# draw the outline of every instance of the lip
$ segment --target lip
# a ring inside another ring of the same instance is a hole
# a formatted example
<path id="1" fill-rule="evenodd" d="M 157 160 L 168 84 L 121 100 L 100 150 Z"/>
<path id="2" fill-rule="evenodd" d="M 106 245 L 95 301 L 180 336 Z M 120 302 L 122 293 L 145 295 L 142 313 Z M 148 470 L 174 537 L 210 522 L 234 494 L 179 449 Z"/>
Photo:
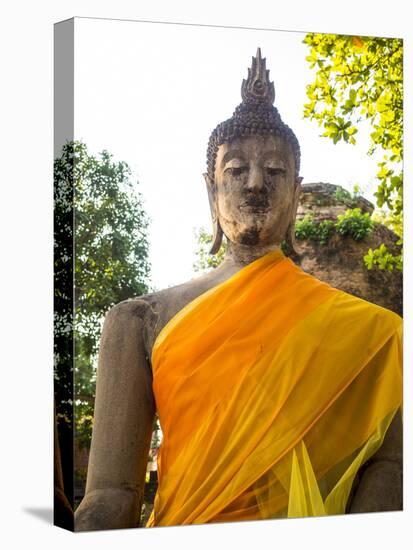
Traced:
<path id="1" fill-rule="evenodd" d="M 240 205 L 240 210 L 248 212 L 257 213 L 264 213 L 268 212 L 269 208 L 268 206 L 252 204 L 244 204 Z"/>

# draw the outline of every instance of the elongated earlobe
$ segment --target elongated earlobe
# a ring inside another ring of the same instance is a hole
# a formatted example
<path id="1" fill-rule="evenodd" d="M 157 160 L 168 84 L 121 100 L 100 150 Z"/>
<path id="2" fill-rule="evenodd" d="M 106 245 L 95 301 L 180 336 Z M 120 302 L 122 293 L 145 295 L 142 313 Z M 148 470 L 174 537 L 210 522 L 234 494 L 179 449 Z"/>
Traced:
<path id="1" fill-rule="evenodd" d="M 215 196 L 215 190 L 214 183 L 211 179 L 208 174 L 204 173 L 204 178 L 206 182 L 209 202 L 211 214 L 213 230 L 213 240 L 211 248 L 209 252 L 211 254 L 217 254 L 221 246 L 223 237 L 223 232 L 219 222 L 218 212 L 217 212 Z"/>
<path id="2" fill-rule="evenodd" d="M 296 181 L 296 186 L 295 190 L 291 215 L 291 219 L 285 235 L 286 255 L 291 256 L 297 255 L 295 233 L 295 225 L 296 217 L 301 189 L 301 182 L 303 178 L 299 177 Z"/>
<path id="3" fill-rule="evenodd" d="M 290 223 L 287 230 L 285 240 L 285 252 L 287 256 L 292 256 L 297 255 L 297 251 L 295 247 L 296 243 L 295 236 L 295 223 Z"/>
<path id="4" fill-rule="evenodd" d="M 218 253 L 222 244 L 223 232 L 218 219 L 217 217 L 214 222 L 214 219 L 213 222 L 213 242 L 210 251 L 208 253 L 213 255 Z"/>

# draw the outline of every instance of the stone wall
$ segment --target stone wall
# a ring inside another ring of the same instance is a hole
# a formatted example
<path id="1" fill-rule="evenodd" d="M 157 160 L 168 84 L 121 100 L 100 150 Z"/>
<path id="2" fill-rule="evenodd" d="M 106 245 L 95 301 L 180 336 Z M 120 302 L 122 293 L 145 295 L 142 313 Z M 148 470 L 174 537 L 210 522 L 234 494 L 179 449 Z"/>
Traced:
<path id="1" fill-rule="evenodd" d="M 392 251 L 398 250 L 395 244 L 398 238 L 391 230 L 381 224 L 377 224 L 371 234 L 361 241 L 356 241 L 348 236 L 344 237 L 334 233 L 327 243 L 323 244 L 309 240 L 297 240 L 297 251 L 299 256 L 294 260 L 307 272 L 339 289 L 402 314 L 402 273 L 396 270 L 392 272 L 379 270 L 376 266 L 369 271 L 364 264 L 363 258 L 370 248 L 377 248 L 382 242 Z M 344 213 L 348 208 L 360 208 L 362 212 L 373 213 L 374 207 L 370 202 L 361 197 L 349 199 L 341 187 L 326 183 L 313 183 L 303 185 L 297 216 L 297 220 L 303 219 L 306 214 L 311 213 L 315 221 L 336 220 L 338 214 Z"/>

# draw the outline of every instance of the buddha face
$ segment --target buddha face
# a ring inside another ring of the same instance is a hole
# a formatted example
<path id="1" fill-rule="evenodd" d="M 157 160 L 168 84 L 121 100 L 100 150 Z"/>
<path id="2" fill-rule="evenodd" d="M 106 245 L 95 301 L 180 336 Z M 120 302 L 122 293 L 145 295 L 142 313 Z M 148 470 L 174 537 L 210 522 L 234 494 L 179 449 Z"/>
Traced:
<path id="1" fill-rule="evenodd" d="M 214 207 L 222 229 L 227 238 L 232 242 L 245 245 L 260 245 L 264 246 L 281 243 L 285 236 L 288 226 L 295 214 L 300 184 L 295 175 L 295 163 L 291 145 L 280 136 L 253 136 L 238 139 L 220 146 L 217 153 L 215 168 L 215 180 L 213 184 L 213 197 Z"/>

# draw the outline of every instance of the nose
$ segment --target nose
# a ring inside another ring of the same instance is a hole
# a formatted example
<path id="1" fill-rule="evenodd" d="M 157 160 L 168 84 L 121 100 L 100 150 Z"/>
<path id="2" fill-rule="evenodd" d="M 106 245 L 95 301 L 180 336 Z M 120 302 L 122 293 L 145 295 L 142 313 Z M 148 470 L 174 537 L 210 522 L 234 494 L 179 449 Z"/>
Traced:
<path id="1" fill-rule="evenodd" d="M 246 186 L 248 190 L 253 191 L 258 191 L 262 189 L 264 185 L 264 177 L 263 170 L 258 166 L 250 166 L 249 176 L 247 182 Z"/>

